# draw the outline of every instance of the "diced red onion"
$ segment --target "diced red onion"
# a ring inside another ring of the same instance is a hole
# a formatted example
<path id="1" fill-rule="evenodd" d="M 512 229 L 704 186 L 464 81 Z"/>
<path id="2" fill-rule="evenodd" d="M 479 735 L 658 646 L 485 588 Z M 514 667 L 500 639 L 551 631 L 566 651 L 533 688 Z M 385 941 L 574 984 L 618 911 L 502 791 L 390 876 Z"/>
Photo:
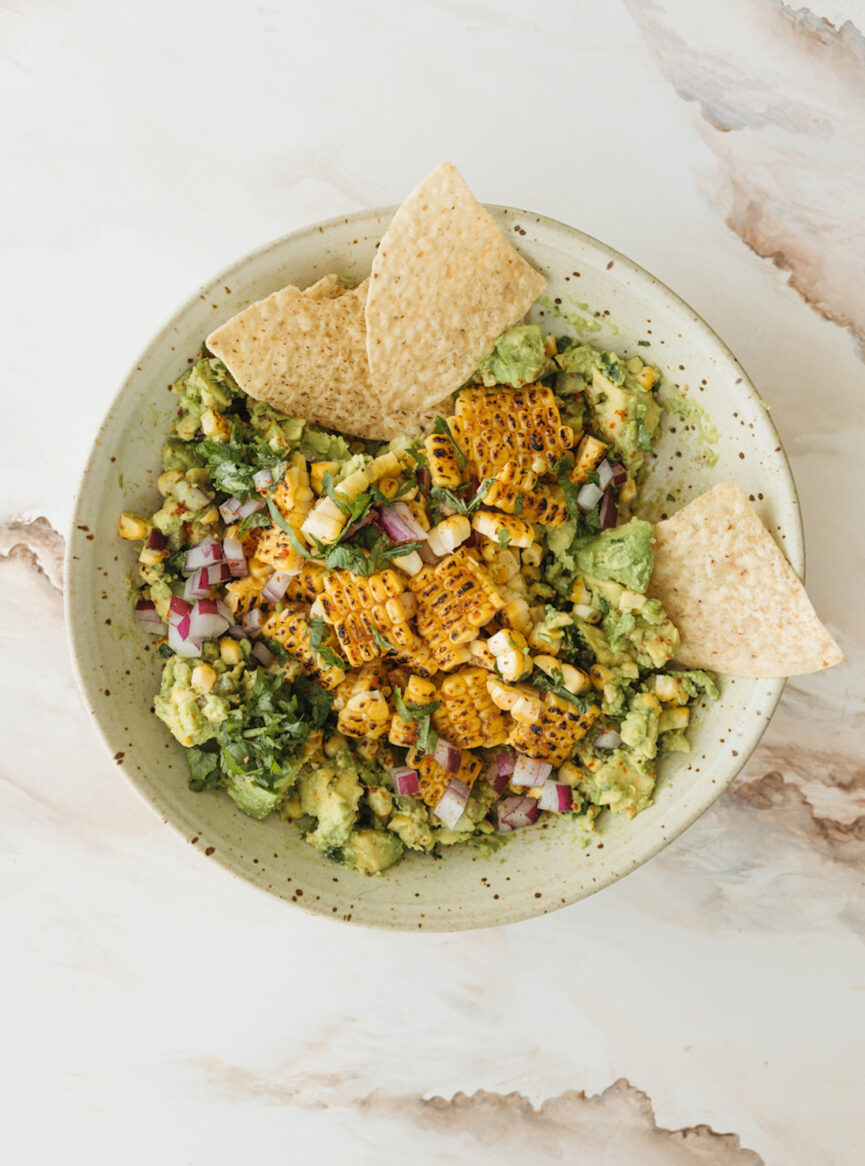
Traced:
<path id="1" fill-rule="evenodd" d="M 251 638 L 260 634 L 264 617 L 260 607 L 254 607 L 244 613 L 241 620 L 243 631 Z"/>
<path id="2" fill-rule="evenodd" d="M 539 810 L 561 813 L 569 811 L 572 807 L 573 792 L 569 785 L 553 782 L 547 782 L 544 786 L 538 801 Z"/>
<path id="3" fill-rule="evenodd" d="M 168 546 L 168 540 L 166 535 L 155 527 L 152 527 L 149 533 L 146 546 L 149 550 L 162 551 Z"/>
<path id="4" fill-rule="evenodd" d="M 473 527 L 463 545 L 467 547 L 472 547 L 477 545 L 480 537 L 477 531 Z"/>
<path id="5" fill-rule="evenodd" d="M 193 607 L 190 617 L 190 628 L 189 633 L 192 638 L 200 640 L 218 637 L 226 631 L 231 622 L 219 609 L 216 599 L 198 599 Z"/>
<path id="6" fill-rule="evenodd" d="M 278 603 L 283 597 L 293 575 L 285 571 L 275 571 L 263 588 L 261 592 L 261 598 L 264 602 L 274 604 Z"/>
<path id="7" fill-rule="evenodd" d="M 603 491 L 599 486 L 592 482 L 585 482 L 581 487 L 577 495 L 577 502 L 579 507 L 582 511 L 587 512 L 594 509 L 603 496 Z"/>
<path id="8" fill-rule="evenodd" d="M 419 791 L 419 780 L 417 771 L 409 767 L 400 767 L 392 770 L 392 777 L 396 793 L 400 796 L 415 796 Z"/>
<path id="9" fill-rule="evenodd" d="M 496 770 L 494 761 L 487 770 L 485 775 L 487 781 L 492 787 L 497 795 L 501 797 L 508 785 L 508 779 L 507 775 L 499 774 Z"/>
<path id="10" fill-rule="evenodd" d="M 403 501 L 395 501 L 390 508 L 406 523 L 406 525 L 412 531 L 412 541 L 426 541 L 428 537 L 428 533 L 418 521 L 407 503 Z"/>
<path id="11" fill-rule="evenodd" d="M 424 466 L 420 466 L 416 472 L 416 478 L 419 486 L 422 490 L 427 491 L 430 489 L 431 483 L 431 477 L 429 469 Z"/>
<path id="12" fill-rule="evenodd" d="M 515 761 L 514 754 L 509 750 L 505 749 L 496 754 L 490 761 L 485 774 L 487 781 L 500 796 L 508 786 L 510 774 L 514 771 Z"/>
<path id="13" fill-rule="evenodd" d="M 257 490 L 262 492 L 270 488 L 273 483 L 272 469 L 264 468 L 253 474 L 253 482 Z"/>
<path id="14" fill-rule="evenodd" d="M 247 638 L 247 635 L 241 625 L 237 624 L 232 624 L 228 629 L 228 635 L 232 638 L 239 641 Z"/>
<path id="15" fill-rule="evenodd" d="M 223 558 L 223 554 L 221 544 L 211 536 L 207 536 L 197 544 L 187 550 L 184 565 L 184 573 L 191 574 L 201 568 L 221 562 Z"/>
<path id="16" fill-rule="evenodd" d="M 552 765 L 547 762 L 535 760 L 523 755 L 518 755 L 516 761 L 511 780 L 514 785 L 529 788 L 542 786 L 547 780 L 552 770 Z"/>
<path id="17" fill-rule="evenodd" d="M 212 586 L 227 582 L 232 576 L 230 565 L 227 562 L 223 561 L 218 563 L 215 563 L 205 569 L 207 574 L 208 583 Z"/>
<path id="18" fill-rule="evenodd" d="M 227 523 L 231 523 L 237 520 L 242 504 L 236 497 L 232 496 L 219 506 L 219 510 L 223 520 Z"/>
<path id="19" fill-rule="evenodd" d="M 462 750 L 443 738 L 439 737 L 433 755 L 435 761 L 448 772 L 455 774 L 459 772 L 462 762 Z"/>
<path id="20" fill-rule="evenodd" d="M 616 526 L 618 515 L 618 510 L 616 498 L 612 490 L 608 490 L 603 496 L 599 511 L 599 516 L 602 529 L 609 529 Z"/>
<path id="21" fill-rule="evenodd" d="M 468 786 L 457 779 L 453 779 L 443 793 L 433 812 L 449 829 L 454 829 L 464 812 L 470 791 Z"/>
<path id="22" fill-rule="evenodd" d="M 234 538 L 225 538 L 222 545 L 224 558 L 230 569 L 231 576 L 235 578 L 245 577 L 248 573 L 247 562 L 241 542 Z"/>
<path id="23" fill-rule="evenodd" d="M 497 830 L 501 835 L 526 827 L 536 821 L 539 812 L 538 802 L 535 798 L 514 796 L 503 800 L 497 804 L 495 809 Z"/>
<path id="24" fill-rule="evenodd" d="M 511 750 L 505 749 L 496 754 L 496 764 L 498 775 L 509 776 L 514 772 L 516 762 L 516 756 Z"/>
<path id="25" fill-rule="evenodd" d="M 185 657 L 193 657 L 200 656 L 201 648 L 201 643 L 189 635 L 189 628 L 190 620 L 187 615 L 178 625 L 169 625 L 168 642 L 172 650 L 178 655 Z"/>
<path id="26" fill-rule="evenodd" d="M 427 539 L 427 534 L 414 518 L 409 511 L 403 512 L 397 509 L 398 503 L 394 506 L 383 506 L 379 508 L 378 522 L 385 533 L 394 543 L 400 543 Z"/>
<path id="27" fill-rule="evenodd" d="M 628 472 L 626 467 L 620 463 L 610 463 L 610 467 L 612 474 L 611 485 L 616 488 L 622 486 L 627 480 L 628 476 Z"/>
<path id="28" fill-rule="evenodd" d="M 270 667 L 274 661 L 274 656 L 264 644 L 260 642 L 254 645 L 251 654 L 255 659 L 265 667 Z"/>
<path id="29" fill-rule="evenodd" d="M 164 634 L 164 624 L 156 609 L 155 604 L 150 601 L 142 601 L 138 602 L 134 610 L 136 618 L 142 628 L 156 634 Z"/>
<path id="30" fill-rule="evenodd" d="M 611 483 L 612 477 L 612 470 L 609 462 L 605 458 L 598 464 L 597 469 L 599 480 L 599 485 L 602 490 L 606 490 Z"/>
<path id="31" fill-rule="evenodd" d="M 241 519 L 248 517 L 252 514 L 257 512 L 265 508 L 266 504 L 265 500 L 260 498 L 251 498 L 243 503 L 238 510 L 237 517 Z"/>
<path id="32" fill-rule="evenodd" d="M 169 606 L 169 625 L 176 625 L 183 617 L 187 617 L 192 612 L 192 604 L 178 596 L 172 596 Z"/>
<path id="33" fill-rule="evenodd" d="M 196 599 L 208 597 L 210 592 L 209 572 L 214 568 L 203 567 L 187 578 L 184 589 L 183 596 L 184 600 L 193 601 Z"/>
<path id="34" fill-rule="evenodd" d="M 594 742 L 595 747 L 606 750 L 612 750 L 618 748 L 621 743 L 621 737 L 618 731 L 610 728 L 602 731 L 594 738 Z"/>

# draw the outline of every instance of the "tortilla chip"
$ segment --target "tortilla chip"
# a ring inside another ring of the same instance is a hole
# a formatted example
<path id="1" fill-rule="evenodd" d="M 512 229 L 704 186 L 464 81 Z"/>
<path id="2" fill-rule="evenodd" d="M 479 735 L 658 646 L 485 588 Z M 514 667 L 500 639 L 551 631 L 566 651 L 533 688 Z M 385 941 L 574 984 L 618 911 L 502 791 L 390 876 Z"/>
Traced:
<path id="1" fill-rule="evenodd" d="M 207 348 L 225 364 L 243 390 L 255 399 L 267 401 L 282 412 L 345 433 L 380 439 L 419 432 L 422 426 L 417 408 L 385 418 L 374 402 L 367 361 L 364 311 L 367 283 L 347 291 L 334 275 L 327 275 L 303 292 L 291 284 L 240 312 L 208 336 Z"/>
<path id="2" fill-rule="evenodd" d="M 382 239 L 372 266 L 366 311 L 368 355 L 372 384 L 384 412 L 416 412 L 430 407 L 463 384 L 505 330 L 520 321 L 546 286 L 545 278 L 520 257 L 473 195 L 454 166 L 446 162 L 435 169 L 402 204 Z"/>
<path id="3" fill-rule="evenodd" d="M 681 634 L 681 645 L 674 658 L 682 665 L 750 678 L 776 678 L 805 674 L 836 665 L 844 658 L 841 650 L 819 620 L 798 577 L 737 486 L 723 482 L 655 527 L 654 564 L 648 594 L 659 599 Z"/>

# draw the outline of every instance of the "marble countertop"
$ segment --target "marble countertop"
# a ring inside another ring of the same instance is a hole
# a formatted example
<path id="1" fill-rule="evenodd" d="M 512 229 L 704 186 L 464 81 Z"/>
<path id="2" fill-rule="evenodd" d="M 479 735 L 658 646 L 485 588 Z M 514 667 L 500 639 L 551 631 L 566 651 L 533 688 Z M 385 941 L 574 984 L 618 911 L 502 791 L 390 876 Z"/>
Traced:
<path id="1" fill-rule="evenodd" d="M 0 4 L 3 405 L 0 469 L 0 635 L 3 741 L 0 775 L 0 988 L 0 1144 L 9 1163 L 229 1163 L 313 1157 L 321 1163 L 598 1163 L 631 1166 L 860 1164 L 863 1154 L 865 751 L 865 538 L 862 451 L 865 434 L 865 246 L 861 202 L 865 181 L 865 11 L 860 0 L 812 0 L 812 11 L 781 0 L 554 0 L 534 5 L 478 0 L 229 4 L 226 0 L 157 0 L 143 9 L 98 0 Z M 400 199 L 440 159 L 454 160 L 481 199 L 529 207 L 577 225 L 636 259 L 686 298 L 731 345 L 770 404 L 802 494 L 810 595 L 848 657 L 833 673 L 790 682 L 774 722 L 738 781 L 690 831 L 630 878 L 573 908 L 511 928 L 455 935 L 374 934 L 312 918 L 233 879 L 169 832 L 122 781 L 83 713 L 64 642 L 61 559 L 76 481 L 102 414 L 131 362 L 167 316 L 199 283 L 249 249 L 314 219 Z"/>

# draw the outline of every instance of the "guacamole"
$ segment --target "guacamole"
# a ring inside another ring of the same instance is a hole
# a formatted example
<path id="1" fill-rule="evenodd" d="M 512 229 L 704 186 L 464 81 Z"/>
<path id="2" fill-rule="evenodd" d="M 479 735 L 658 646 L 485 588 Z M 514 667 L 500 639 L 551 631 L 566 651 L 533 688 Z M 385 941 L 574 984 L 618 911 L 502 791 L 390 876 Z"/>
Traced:
<path id="1" fill-rule="evenodd" d="M 173 387 L 177 411 L 163 448 L 158 503 L 147 516 L 123 514 L 118 533 L 140 546 L 133 590 L 141 626 L 156 635 L 164 666 L 153 710 L 188 753 L 191 789 L 203 796 L 227 796 L 252 819 L 277 816 L 328 860 L 371 877 L 411 855 L 435 857 L 447 846 L 470 845 L 487 855 L 506 843 L 512 833 L 550 815 L 566 816 L 587 837 L 602 810 L 634 816 L 652 802 L 659 756 L 689 749 L 687 733 L 694 702 L 717 696 L 711 675 L 671 669 L 679 635 L 658 601 L 646 595 L 653 564 L 653 526 L 631 515 L 661 415 L 654 367 L 524 323 L 505 332 L 456 396 L 454 415 L 437 418 L 424 434 L 382 442 L 333 433 L 245 396 L 222 363 L 203 349 Z"/>

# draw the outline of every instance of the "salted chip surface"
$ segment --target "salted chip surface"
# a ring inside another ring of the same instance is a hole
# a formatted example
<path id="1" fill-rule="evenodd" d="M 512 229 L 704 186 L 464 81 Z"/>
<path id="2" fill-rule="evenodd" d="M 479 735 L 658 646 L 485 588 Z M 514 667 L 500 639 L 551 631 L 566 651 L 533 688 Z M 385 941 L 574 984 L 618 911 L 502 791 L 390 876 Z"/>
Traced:
<path id="1" fill-rule="evenodd" d="M 704 668 L 739 677 L 778 678 L 815 672 L 842 662 L 843 653 L 818 618 L 800 580 L 740 490 L 733 483 L 721 483 L 654 528 L 654 566 L 647 594 L 659 599 L 682 636 L 675 660 L 686 667 Z"/>
<path id="2" fill-rule="evenodd" d="M 418 407 L 390 411 L 389 417 L 378 407 L 371 384 L 367 358 L 365 313 L 367 281 L 348 291 L 334 275 L 327 275 L 304 291 L 291 284 L 246 308 L 207 336 L 207 348 L 225 364 L 242 389 L 254 399 L 266 401 L 289 416 L 300 417 L 330 429 L 364 437 L 385 439 L 419 432 L 429 419 L 419 416 Z"/>
<path id="3" fill-rule="evenodd" d="M 453 165 L 445 162 L 424 179 L 400 207 L 382 239 L 372 266 L 366 307 L 367 347 L 372 385 L 384 413 L 417 412 L 428 408 L 464 384 L 504 330 L 519 322 L 546 286 L 546 279 L 517 253 L 473 194 Z"/>

